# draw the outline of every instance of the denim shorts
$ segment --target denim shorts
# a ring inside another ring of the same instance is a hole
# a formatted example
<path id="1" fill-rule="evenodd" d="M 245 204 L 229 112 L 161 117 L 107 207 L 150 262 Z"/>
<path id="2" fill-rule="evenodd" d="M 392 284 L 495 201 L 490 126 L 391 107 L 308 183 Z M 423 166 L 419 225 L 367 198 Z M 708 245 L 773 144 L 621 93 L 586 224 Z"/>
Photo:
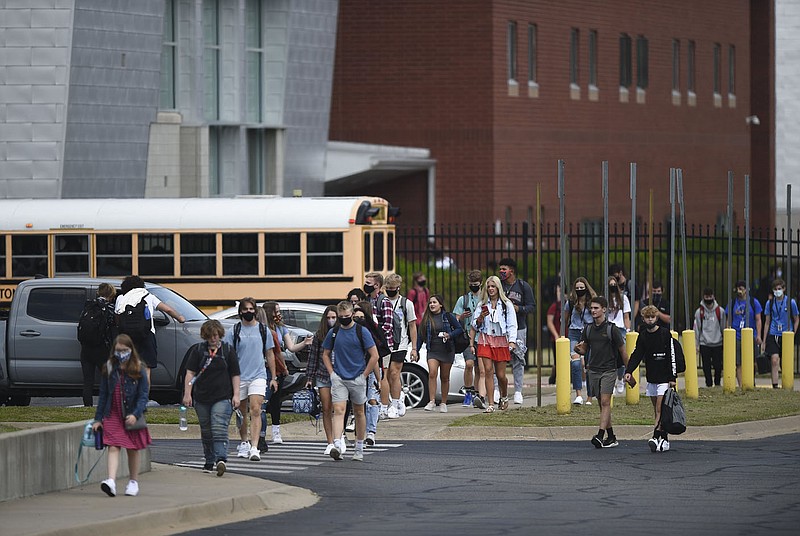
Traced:
<path id="1" fill-rule="evenodd" d="M 331 381 L 329 376 L 326 380 L 317 379 L 313 382 L 317 388 L 331 388 Z"/>
<path id="2" fill-rule="evenodd" d="M 654 384 L 649 382 L 646 384 L 646 388 L 645 392 L 646 396 L 663 396 L 669 388 L 669 383 L 664 383 Z"/>

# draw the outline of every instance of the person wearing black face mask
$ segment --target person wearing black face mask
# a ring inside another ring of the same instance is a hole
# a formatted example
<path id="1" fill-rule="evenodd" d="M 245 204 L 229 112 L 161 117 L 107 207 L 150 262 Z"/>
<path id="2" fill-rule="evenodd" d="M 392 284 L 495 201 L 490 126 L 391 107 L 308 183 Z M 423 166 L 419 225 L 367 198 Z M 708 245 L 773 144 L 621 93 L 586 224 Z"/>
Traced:
<path id="1" fill-rule="evenodd" d="M 636 329 L 639 329 L 643 323 L 641 315 L 641 309 L 650 304 L 654 305 L 658 309 L 657 324 L 661 327 L 670 330 L 671 319 L 669 307 L 669 301 L 664 294 L 662 283 L 658 280 L 654 280 L 652 284 L 652 291 L 647 290 L 649 285 L 646 284 L 643 293 L 643 297 L 641 301 L 637 301 L 634 306 L 634 315 L 636 319 Z"/>
<path id="2" fill-rule="evenodd" d="M 408 354 L 415 363 L 419 358 L 416 348 L 417 334 L 416 312 L 413 303 L 400 294 L 403 281 L 402 277 L 395 273 L 388 275 L 385 281 L 385 287 L 388 297 L 387 301 L 391 303 L 394 317 L 393 324 L 394 337 L 391 353 L 388 364 L 384 358 L 384 369 L 389 369 L 381 382 L 381 403 L 379 415 L 385 418 L 400 418 L 406 414 L 405 395 L 402 390 L 401 375 L 403 365 Z"/>
<path id="3" fill-rule="evenodd" d="M 482 376 L 476 355 L 472 350 L 474 346 L 464 350 L 463 355 L 465 362 L 465 367 L 463 377 L 463 386 L 459 391 L 465 394 L 463 405 L 466 407 L 473 406 L 480 409 L 485 409 L 485 398 L 486 393 L 485 382 L 481 380 Z M 453 308 L 452 312 L 461 324 L 466 333 L 470 334 L 474 344 L 475 338 L 475 333 L 471 326 L 472 315 L 478 308 L 481 298 L 481 287 L 483 279 L 483 275 L 480 270 L 473 270 L 468 273 L 468 284 L 469 292 L 459 297 Z M 474 389 L 476 384 L 478 388 Z"/>
<path id="4" fill-rule="evenodd" d="M 713 385 L 720 386 L 721 382 L 723 363 L 723 330 L 726 324 L 725 310 L 715 301 L 713 289 L 706 287 L 703 291 L 703 299 L 694 316 L 694 327 L 697 350 L 701 357 L 705 378 L 706 388 Z M 712 366 L 715 371 L 712 380 Z"/>
<path id="5" fill-rule="evenodd" d="M 430 290 L 426 288 L 427 282 L 425 275 L 421 272 L 416 272 L 412 275 L 413 283 L 413 287 L 408 291 L 407 298 L 414 304 L 417 326 L 419 327 L 422 318 L 427 308 L 430 297 Z"/>

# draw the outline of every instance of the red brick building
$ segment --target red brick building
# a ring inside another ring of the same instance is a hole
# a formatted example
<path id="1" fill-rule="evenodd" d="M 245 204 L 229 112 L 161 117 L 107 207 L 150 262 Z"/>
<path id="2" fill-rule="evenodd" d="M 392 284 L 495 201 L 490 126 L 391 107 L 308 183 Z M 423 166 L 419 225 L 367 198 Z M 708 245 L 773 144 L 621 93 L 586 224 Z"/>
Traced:
<path id="1" fill-rule="evenodd" d="M 649 189 L 654 191 L 656 222 L 669 218 L 669 167 L 684 169 L 687 222 L 714 223 L 727 211 L 727 171 L 734 171 L 737 223 L 743 223 L 743 176 L 752 175 L 752 223 L 765 226 L 774 219 L 774 182 L 770 150 L 755 152 L 750 147 L 769 147 L 771 136 L 771 78 L 755 84 L 751 102 L 751 52 L 770 56 L 768 42 L 773 16 L 769 2 L 742 0 L 694 0 L 524 1 L 520 0 L 404 1 L 340 0 L 330 130 L 330 140 L 428 148 L 436 164 L 436 222 L 528 220 L 536 203 L 536 185 L 541 184 L 544 221 L 558 221 L 557 159 L 566 160 L 567 219 L 573 221 L 602 219 L 601 161 L 609 160 L 611 221 L 630 221 L 629 162 L 638 163 L 638 213 L 646 220 Z M 381 194 L 403 208 L 402 224 L 423 224 L 427 218 L 427 174 L 418 172 L 377 184 L 350 186 L 350 193 Z M 745 118 L 760 113 L 760 128 Z M 772 58 L 756 58 L 755 63 L 767 64 Z"/>

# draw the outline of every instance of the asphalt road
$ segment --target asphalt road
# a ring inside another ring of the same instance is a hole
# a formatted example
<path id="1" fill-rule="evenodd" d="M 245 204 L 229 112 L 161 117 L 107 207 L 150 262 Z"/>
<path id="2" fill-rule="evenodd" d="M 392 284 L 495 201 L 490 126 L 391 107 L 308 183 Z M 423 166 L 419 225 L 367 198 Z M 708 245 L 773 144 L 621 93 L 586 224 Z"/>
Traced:
<path id="1" fill-rule="evenodd" d="M 256 533 L 333 535 L 352 534 L 444 534 L 465 535 L 508 534 L 642 534 L 671 532 L 675 534 L 797 534 L 800 518 L 800 435 L 794 434 L 753 441 L 728 442 L 683 441 L 673 437 L 671 452 L 652 454 L 643 441 L 624 441 L 615 449 L 594 449 L 589 441 L 569 442 L 483 441 L 479 442 L 435 441 L 408 442 L 369 454 L 363 462 L 322 460 L 290 471 L 271 474 L 247 471 L 279 463 L 277 446 L 258 464 L 242 465 L 235 471 L 310 489 L 322 498 L 314 507 L 259 519 L 191 532 L 202 535 L 236 535 Z M 200 455 L 200 441 L 160 440 L 151 447 L 154 462 L 175 463 Z"/>

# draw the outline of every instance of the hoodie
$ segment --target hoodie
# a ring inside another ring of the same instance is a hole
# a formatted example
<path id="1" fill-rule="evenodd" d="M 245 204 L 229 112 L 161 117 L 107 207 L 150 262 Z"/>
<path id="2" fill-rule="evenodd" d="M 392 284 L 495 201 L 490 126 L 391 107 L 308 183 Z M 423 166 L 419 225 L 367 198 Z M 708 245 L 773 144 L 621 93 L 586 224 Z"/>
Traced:
<path id="1" fill-rule="evenodd" d="M 726 323 L 725 311 L 719 305 L 715 299 L 710 307 L 701 300 L 699 308 L 695 311 L 694 322 L 694 328 L 697 346 L 702 346 L 715 347 L 722 346 L 723 342 L 723 330 Z M 719 308 L 719 320 L 717 316 L 716 308 Z"/>

